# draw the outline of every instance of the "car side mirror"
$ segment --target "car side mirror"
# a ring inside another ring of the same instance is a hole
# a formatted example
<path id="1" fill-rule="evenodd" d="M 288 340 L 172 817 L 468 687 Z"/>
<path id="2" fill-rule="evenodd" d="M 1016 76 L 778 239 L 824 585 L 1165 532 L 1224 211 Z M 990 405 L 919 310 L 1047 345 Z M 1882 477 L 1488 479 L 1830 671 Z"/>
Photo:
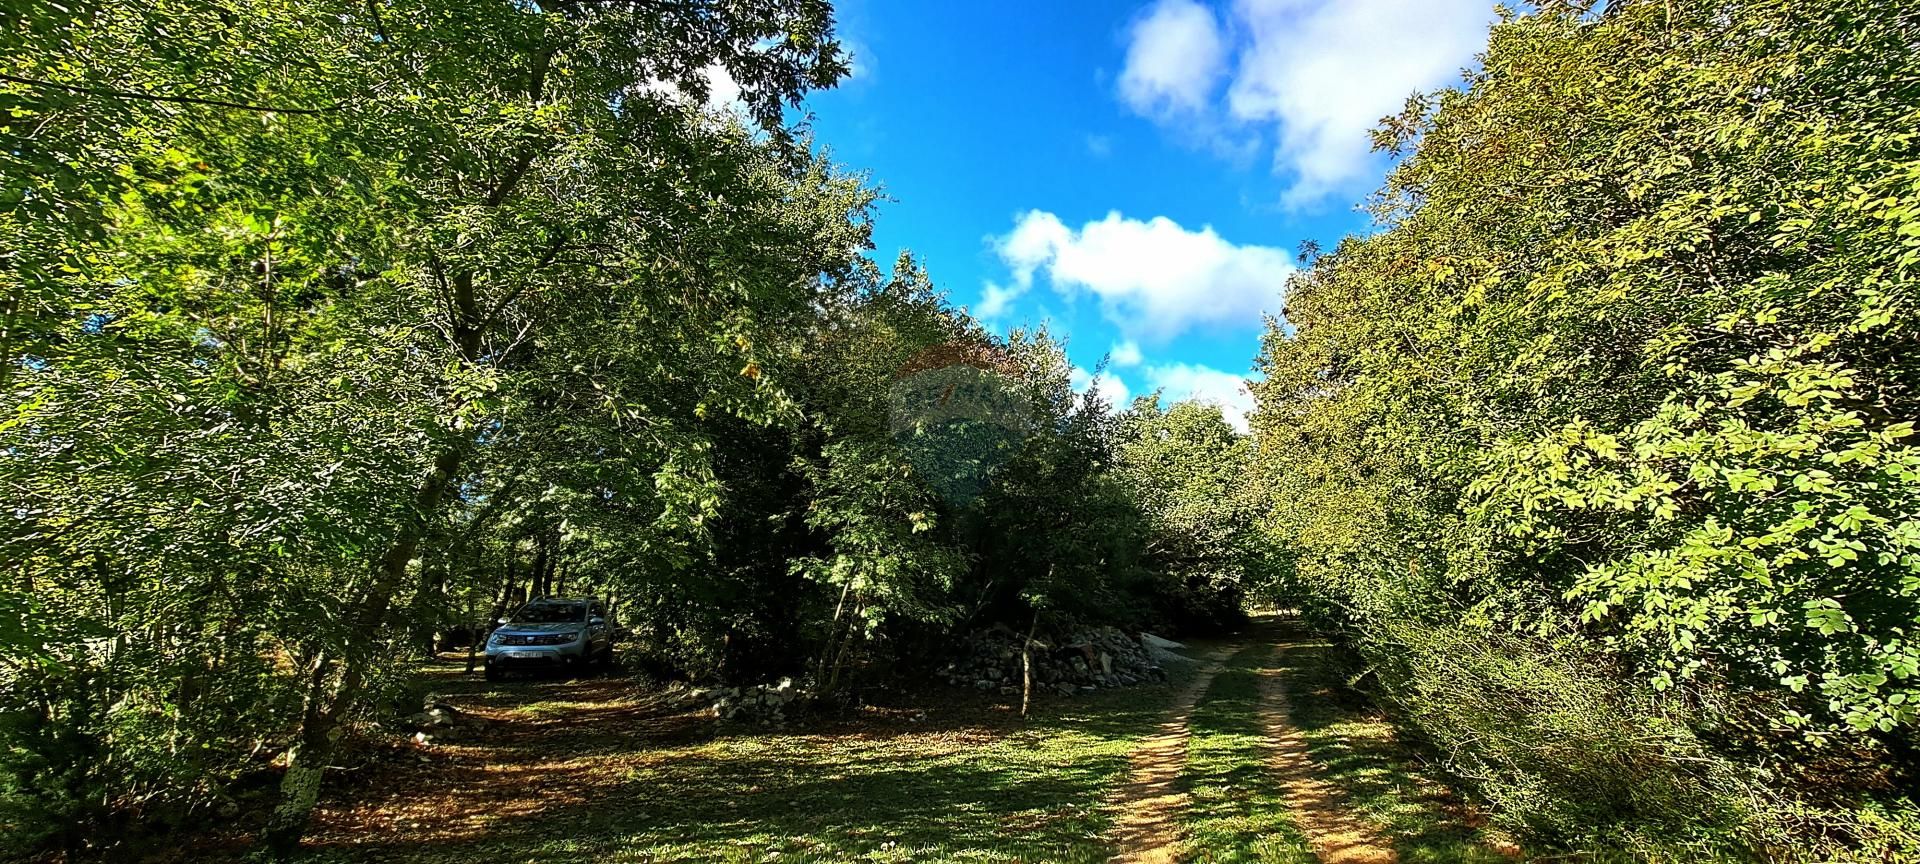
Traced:
<path id="1" fill-rule="evenodd" d="M 509 623 L 508 619 L 504 617 L 495 619 L 495 625 L 505 625 Z"/>
<path id="2" fill-rule="evenodd" d="M 605 624 L 606 622 L 605 618 L 599 616 L 595 616 L 589 619 L 589 624 L 595 626 L 600 626 Z"/>

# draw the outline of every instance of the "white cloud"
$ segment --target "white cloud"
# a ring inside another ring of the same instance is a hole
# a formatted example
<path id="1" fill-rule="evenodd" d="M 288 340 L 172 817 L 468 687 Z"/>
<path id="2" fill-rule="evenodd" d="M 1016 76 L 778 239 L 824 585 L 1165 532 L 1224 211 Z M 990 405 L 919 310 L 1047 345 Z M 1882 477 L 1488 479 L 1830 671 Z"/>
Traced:
<path id="1" fill-rule="evenodd" d="M 1120 97 L 1137 112 L 1149 116 L 1204 110 L 1226 68 L 1229 46 L 1211 9 L 1193 0 L 1159 0 L 1133 23 L 1129 33 L 1125 67 L 1118 81 Z"/>
<path id="2" fill-rule="evenodd" d="M 1254 410 L 1255 401 L 1246 387 L 1247 377 L 1200 365 L 1177 363 L 1148 366 L 1144 371 L 1149 387 L 1161 393 L 1163 408 L 1177 402 L 1195 401 L 1218 406 L 1228 423 L 1244 434 L 1250 429 L 1245 415 Z M 1106 370 L 1098 380 L 1100 394 L 1114 412 L 1125 410 L 1131 403 L 1134 394 L 1123 379 L 1111 370 Z M 1070 384 L 1076 392 L 1085 394 L 1094 382 L 1092 372 L 1075 365 L 1070 371 Z"/>
<path id="3" fill-rule="evenodd" d="M 1073 233 L 1053 214 L 1035 209 L 1023 215 L 1018 221 L 1014 230 L 996 240 L 996 247 L 1001 259 L 1011 267 L 1017 284 L 1023 288 L 1031 285 L 1034 272 L 1052 258 L 1058 248 L 1072 241 Z"/>
<path id="4" fill-rule="evenodd" d="M 1207 226 L 1193 232 L 1162 216 L 1143 222 L 1111 212 L 1103 219 L 1072 230 L 1052 213 L 1037 210 L 1021 215 L 1013 231 L 999 239 L 996 248 L 1022 290 L 1031 284 L 1035 272 L 1045 270 L 1055 290 L 1065 295 L 1084 290 L 1098 297 L 1107 316 L 1121 327 L 1125 338 L 1162 341 L 1202 323 L 1252 326 L 1264 312 L 1279 311 L 1282 291 L 1293 264 L 1288 254 L 1277 248 L 1229 243 Z"/>
<path id="5" fill-rule="evenodd" d="M 1130 339 L 1116 344 L 1109 350 L 1109 357 L 1114 365 L 1124 367 L 1139 365 L 1143 360 L 1143 354 L 1138 344 Z"/>
<path id="6" fill-rule="evenodd" d="M 724 66 L 714 64 L 704 68 L 701 73 L 706 79 L 709 89 L 706 107 L 711 111 L 723 111 L 735 109 L 740 103 L 742 88 Z"/>
<path id="7" fill-rule="evenodd" d="M 1251 38 L 1239 58 L 1228 97 L 1228 108 L 1235 119 L 1280 122 L 1277 166 L 1295 175 L 1294 197 L 1313 198 L 1365 176 L 1371 163 L 1369 132 L 1383 116 L 1397 112 L 1410 94 L 1449 84 L 1483 45 L 1495 12 L 1488 0 L 1338 0 L 1334 2 L 1303 2 L 1299 0 L 1238 0 L 1235 13 Z"/>
<path id="8" fill-rule="evenodd" d="M 698 74 L 706 83 L 708 94 L 703 107 L 711 113 L 745 115 L 745 107 L 740 100 L 743 91 L 739 84 L 724 66 L 716 63 L 702 68 Z M 675 82 L 655 79 L 639 86 L 641 92 L 654 94 L 672 102 L 687 103 L 691 101 L 690 96 Z"/>
<path id="9" fill-rule="evenodd" d="M 1026 292 L 1026 285 L 1007 287 L 990 282 L 985 284 L 980 302 L 971 310 L 975 316 L 981 319 L 997 319 L 1007 312 L 1013 301 Z"/>
<path id="10" fill-rule="evenodd" d="M 1192 400 L 1218 405 L 1228 423 L 1244 433 L 1250 429 L 1245 415 L 1254 410 L 1255 402 L 1246 386 L 1247 376 L 1233 374 L 1201 365 L 1175 363 L 1147 367 L 1146 375 L 1151 386 L 1163 392 L 1163 404 Z"/>
<path id="11" fill-rule="evenodd" d="M 1225 29 L 1234 34 L 1232 67 L 1222 103 L 1211 101 L 1212 86 L 1187 85 L 1181 94 L 1201 93 L 1202 102 L 1183 117 L 1171 117 L 1160 103 L 1142 104 L 1123 88 L 1122 99 L 1139 114 L 1166 122 L 1177 135 L 1189 136 L 1194 128 L 1218 127 L 1208 134 L 1220 139 L 1229 130 L 1274 129 L 1277 141 L 1273 156 L 1276 173 L 1288 178 L 1290 203 L 1304 203 L 1371 178 L 1375 164 L 1368 133 L 1382 117 L 1398 112 L 1410 94 L 1449 85 L 1485 44 L 1488 26 L 1497 18 L 1492 0 L 1232 0 Z M 1191 77 L 1219 77 L 1218 62 L 1211 51 L 1196 61 Z M 1148 80 L 1175 77 L 1165 70 L 1152 72 Z M 1162 0 L 1146 20 L 1151 20 L 1171 0 Z M 1135 52 L 1129 48 L 1127 73 L 1131 75 Z M 1157 62 L 1144 68 L 1160 70 Z"/>
<path id="12" fill-rule="evenodd" d="M 1102 373 L 1098 381 L 1099 392 L 1102 398 L 1108 405 L 1110 411 L 1116 412 L 1125 409 L 1131 402 L 1131 392 L 1122 378 L 1110 370 Z M 1094 382 L 1093 374 L 1081 367 L 1075 365 L 1070 372 L 1070 384 L 1075 391 L 1084 394 Z"/>
<path id="13" fill-rule="evenodd" d="M 842 36 L 841 41 L 842 50 L 846 53 L 849 70 L 844 83 L 861 82 L 870 82 L 875 76 L 877 69 L 877 57 L 867 44 L 857 39 Z"/>

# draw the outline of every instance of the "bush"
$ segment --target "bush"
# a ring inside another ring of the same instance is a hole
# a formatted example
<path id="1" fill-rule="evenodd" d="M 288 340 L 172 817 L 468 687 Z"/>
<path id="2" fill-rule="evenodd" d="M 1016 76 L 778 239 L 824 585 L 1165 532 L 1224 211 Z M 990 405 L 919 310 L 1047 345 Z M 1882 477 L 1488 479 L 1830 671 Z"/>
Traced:
<path id="1" fill-rule="evenodd" d="M 1408 715 L 1446 756 L 1448 768 L 1491 804 L 1497 820 L 1524 836 L 1563 848 L 1641 850 L 1643 858 L 1686 853 L 1701 858 L 1736 852 L 1739 836 L 1758 816 L 1752 776 L 1734 763 L 1711 752 L 1692 731 L 1698 719 L 1683 708 L 1625 682 L 1612 662 L 1569 637 L 1550 641 L 1488 628 L 1402 619 L 1373 622 L 1379 634 L 1361 645 L 1366 655 L 1381 659 L 1376 671 L 1389 704 Z"/>

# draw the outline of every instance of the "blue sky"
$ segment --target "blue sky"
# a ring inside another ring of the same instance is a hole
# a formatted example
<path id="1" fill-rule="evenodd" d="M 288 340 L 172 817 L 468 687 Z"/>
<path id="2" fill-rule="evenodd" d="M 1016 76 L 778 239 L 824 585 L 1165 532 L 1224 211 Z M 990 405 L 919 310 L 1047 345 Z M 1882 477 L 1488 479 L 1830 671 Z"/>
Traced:
<path id="1" fill-rule="evenodd" d="M 852 80 L 808 100 L 817 140 L 849 167 L 868 172 L 891 198 L 878 212 L 875 257 L 886 263 L 903 248 L 921 256 L 937 285 L 996 329 L 1043 323 L 1067 340 L 1070 357 L 1084 371 L 1112 355 L 1105 392 L 1138 395 L 1162 387 L 1170 398 L 1203 398 L 1223 404 L 1234 418 L 1251 403 L 1241 386 L 1258 348 L 1263 313 L 1279 314 L 1284 284 L 1302 240 L 1328 245 L 1368 225 L 1356 206 L 1379 182 L 1386 163 L 1367 149 L 1367 130 L 1414 92 L 1453 84 L 1483 45 L 1494 7 L 1483 0 L 1055 0 L 1048 2 L 923 3 L 839 0 L 840 31 L 856 62 Z"/>

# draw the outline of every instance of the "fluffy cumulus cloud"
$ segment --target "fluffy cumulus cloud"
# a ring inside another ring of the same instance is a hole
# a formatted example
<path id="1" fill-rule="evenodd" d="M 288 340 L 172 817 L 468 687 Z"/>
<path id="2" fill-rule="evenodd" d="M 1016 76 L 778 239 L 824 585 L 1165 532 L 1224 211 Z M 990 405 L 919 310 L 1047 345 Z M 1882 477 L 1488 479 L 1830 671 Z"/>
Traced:
<path id="1" fill-rule="evenodd" d="M 1201 365 L 1172 363 L 1147 367 L 1147 376 L 1150 386 L 1162 393 L 1162 405 L 1183 401 L 1199 401 L 1219 406 L 1226 420 L 1243 433 L 1249 430 L 1246 415 L 1254 410 L 1255 402 L 1247 386 L 1247 377 Z"/>
<path id="2" fill-rule="evenodd" d="M 1221 75 L 1219 51 L 1212 49 L 1193 61 L 1197 69 L 1184 80 L 1207 79 L 1182 93 L 1200 92 L 1202 107 L 1193 110 L 1226 128 L 1274 127 L 1278 143 L 1274 156 L 1276 171 L 1290 180 L 1288 198 L 1298 204 L 1371 178 L 1373 164 L 1368 133 L 1382 117 L 1397 112 L 1410 94 L 1449 85 L 1485 44 L 1487 27 L 1496 17 L 1490 0 L 1234 0 L 1221 10 L 1232 38 L 1225 49 L 1232 57 L 1225 90 L 1216 97 L 1212 83 Z M 1152 80 L 1174 80 L 1165 58 L 1141 49 L 1144 28 L 1135 27 L 1121 78 L 1120 99 L 1140 114 L 1190 127 L 1193 121 L 1171 118 L 1154 102 L 1143 107 L 1129 86 L 1137 57 L 1145 64 L 1138 74 Z M 1142 21 L 1152 20 L 1170 0 L 1160 0 Z"/>
<path id="3" fill-rule="evenodd" d="M 1009 311 L 1014 301 L 1025 292 L 1027 285 L 1004 286 L 989 282 L 984 286 L 981 301 L 970 310 L 975 316 L 983 320 L 992 321 L 1000 318 Z"/>
<path id="4" fill-rule="evenodd" d="M 1099 394 L 1114 412 L 1123 410 L 1131 403 L 1132 395 L 1124 380 L 1118 375 L 1109 370 L 1101 374 L 1097 381 Z M 1074 366 L 1070 372 L 1070 384 L 1076 392 L 1084 393 L 1096 382 L 1092 373 L 1082 367 Z"/>
<path id="5" fill-rule="evenodd" d="M 1211 8 L 1194 0 L 1159 0 L 1136 19 L 1130 30 L 1124 69 L 1118 81 L 1120 96 L 1138 113 L 1163 116 L 1199 111 L 1205 108 L 1225 70 L 1229 55 L 1228 42 Z"/>
<path id="6" fill-rule="evenodd" d="M 1110 349 L 1109 356 L 1112 363 L 1117 366 L 1126 367 L 1139 365 L 1143 360 L 1143 352 L 1137 343 L 1131 340 L 1127 340 L 1116 344 Z"/>
<path id="7" fill-rule="evenodd" d="M 743 89 L 726 68 L 719 64 L 711 64 L 701 69 L 698 73 L 703 80 L 708 91 L 704 106 L 708 111 L 723 114 L 731 113 L 744 115 L 745 107 L 741 101 Z M 673 101 L 682 102 L 691 101 L 691 95 L 673 82 L 655 79 L 644 84 L 639 89 L 643 92 L 654 94 Z"/>
<path id="8" fill-rule="evenodd" d="M 1246 416 L 1256 406 L 1247 385 L 1247 377 L 1201 365 L 1174 362 L 1162 365 L 1149 365 L 1140 369 L 1149 390 L 1160 393 L 1162 408 L 1177 402 L 1198 401 L 1219 407 L 1226 421 L 1244 434 L 1250 429 Z M 1117 412 L 1129 407 L 1134 394 L 1122 377 L 1109 369 L 1096 380 L 1089 370 L 1075 365 L 1070 372 L 1070 383 L 1075 391 L 1084 394 L 1097 383 L 1099 393 L 1112 411 Z"/>
<path id="9" fill-rule="evenodd" d="M 1052 213 L 1034 210 L 1020 216 L 1014 229 L 995 243 L 1000 256 L 1013 273 L 1014 290 L 1025 291 L 1037 273 L 1045 273 L 1055 290 L 1065 295 L 1083 291 L 1098 297 L 1108 318 L 1116 323 L 1128 340 L 1164 341 L 1199 324 L 1247 325 L 1280 308 L 1281 291 L 1294 266 L 1288 254 L 1278 248 L 1230 243 L 1208 226 L 1192 231 L 1162 216 L 1141 222 L 1111 211 L 1105 218 L 1072 229 Z M 991 285 L 987 300 L 997 299 Z"/>

